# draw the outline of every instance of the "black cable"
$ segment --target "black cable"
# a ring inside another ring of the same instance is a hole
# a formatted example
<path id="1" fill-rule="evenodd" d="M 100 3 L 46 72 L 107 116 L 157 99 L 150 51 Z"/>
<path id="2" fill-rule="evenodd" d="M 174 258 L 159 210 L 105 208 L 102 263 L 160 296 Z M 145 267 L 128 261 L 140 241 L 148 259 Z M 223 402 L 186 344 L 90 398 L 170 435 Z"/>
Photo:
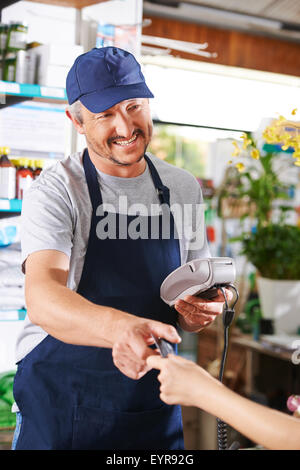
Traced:
<path id="1" fill-rule="evenodd" d="M 233 320 L 234 316 L 234 307 L 237 302 L 239 297 L 237 289 L 233 285 L 229 284 L 230 285 L 221 285 L 215 287 L 219 287 L 223 295 L 225 301 L 225 305 L 223 313 L 224 337 L 224 343 L 222 356 L 220 368 L 219 379 L 221 383 L 223 380 L 224 370 L 227 356 L 228 348 L 229 328 Z M 217 419 L 217 430 L 218 450 L 227 450 L 227 424 L 218 418 Z M 229 308 L 227 298 L 223 287 L 227 287 L 228 289 L 233 288 L 236 294 L 236 298 L 231 308 Z M 229 450 L 233 449 L 233 445 L 236 448 L 237 443 L 233 443 Z"/>

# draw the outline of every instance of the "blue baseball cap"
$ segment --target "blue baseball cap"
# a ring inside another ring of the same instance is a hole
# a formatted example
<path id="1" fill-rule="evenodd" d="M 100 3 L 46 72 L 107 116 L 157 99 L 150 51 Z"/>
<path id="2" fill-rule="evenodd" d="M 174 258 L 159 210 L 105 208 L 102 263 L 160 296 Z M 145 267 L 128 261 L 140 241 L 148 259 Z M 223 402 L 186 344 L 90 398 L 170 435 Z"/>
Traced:
<path id="1" fill-rule="evenodd" d="M 133 98 L 153 98 L 154 96 L 147 86 L 139 64 L 133 55 L 129 52 L 116 47 L 104 47 L 102 48 L 94 48 L 88 52 L 77 57 L 67 76 L 66 83 L 66 91 L 69 104 L 71 104 L 78 100 L 89 110 L 94 113 L 99 113 L 108 109 L 121 101 Z"/>

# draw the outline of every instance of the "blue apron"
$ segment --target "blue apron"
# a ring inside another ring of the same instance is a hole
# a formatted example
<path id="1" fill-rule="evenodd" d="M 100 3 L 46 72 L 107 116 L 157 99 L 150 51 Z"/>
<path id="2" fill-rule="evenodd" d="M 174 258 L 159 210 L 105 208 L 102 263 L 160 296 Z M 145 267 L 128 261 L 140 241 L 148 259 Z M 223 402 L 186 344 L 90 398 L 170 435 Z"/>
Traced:
<path id="1" fill-rule="evenodd" d="M 19 362 L 14 384 L 14 397 L 22 415 L 22 425 L 15 449 L 111 449 L 118 450 L 137 449 L 150 450 L 183 449 L 181 407 L 165 405 L 159 397 L 158 371 L 152 370 L 138 380 L 129 379 L 113 364 L 111 348 L 91 347 L 67 344 L 49 335 Z M 169 190 L 163 185 L 151 160 L 145 156 L 161 204 L 162 214 L 146 217 L 148 225 L 148 236 L 151 232 L 151 223 L 159 224 L 158 237 L 126 238 L 119 233 L 120 224 L 124 224 L 123 216 L 128 226 L 136 221 L 136 216 L 125 216 L 121 214 L 110 214 L 117 219 L 117 237 L 101 239 L 97 236 L 97 223 L 105 221 L 108 213 L 104 212 L 100 217 L 96 215 L 97 208 L 103 202 L 95 168 L 86 149 L 82 160 L 93 210 L 87 250 L 83 269 L 77 292 L 87 299 L 99 305 L 108 306 L 139 316 L 167 323 L 176 326 L 176 312 L 160 300 L 160 286 L 165 277 L 180 265 L 180 253 L 178 240 L 175 236 L 175 224 L 169 208 Z M 163 216 L 170 216 L 170 238 L 163 237 Z"/>

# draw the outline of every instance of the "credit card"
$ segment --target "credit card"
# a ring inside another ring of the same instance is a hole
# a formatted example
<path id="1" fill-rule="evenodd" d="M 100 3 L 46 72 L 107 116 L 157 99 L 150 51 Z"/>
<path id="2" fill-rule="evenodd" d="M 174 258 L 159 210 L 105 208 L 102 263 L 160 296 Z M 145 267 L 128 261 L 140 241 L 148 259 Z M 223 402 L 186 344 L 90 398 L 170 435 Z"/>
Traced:
<path id="1" fill-rule="evenodd" d="M 173 344 L 162 338 L 158 338 L 152 334 L 155 344 L 160 353 L 163 358 L 167 357 L 169 353 L 173 353 L 174 355 L 174 350 L 172 345 Z"/>

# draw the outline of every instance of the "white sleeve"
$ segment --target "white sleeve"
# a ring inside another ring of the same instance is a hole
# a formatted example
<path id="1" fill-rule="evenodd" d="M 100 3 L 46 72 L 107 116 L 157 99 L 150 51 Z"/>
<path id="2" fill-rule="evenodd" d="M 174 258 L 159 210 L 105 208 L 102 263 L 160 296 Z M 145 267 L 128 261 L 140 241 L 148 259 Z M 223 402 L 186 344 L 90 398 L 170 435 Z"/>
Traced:
<path id="1" fill-rule="evenodd" d="M 205 205 L 203 199 L 201 187 L 197 180 L 197 186 L 199 187 L 195 188 L 197 195 L 197 201 L 195 205 L 195 211 L 193 211 L 192 224 L 192 233 L 193 235 L 188 247 L 187 262 L 195 259 L 206 258 L 210 258 L 211 256 L 210 250 L 208 245 L 206 229 L 205 218 Z"/>
<path id="2" fill-rule="evenodd" d="M 31 253 L 49 249 L 61 251 L 70 257 L 73 244 L 73 236 L 74 220 L 72 208 L 66 195 L 61 191 L 47 187 L 46 185 L 34 184 L 27 190 L 22 204 L 21 225 L 22 270 L 25 272 L 24 265 L 27 258 Z"/>

